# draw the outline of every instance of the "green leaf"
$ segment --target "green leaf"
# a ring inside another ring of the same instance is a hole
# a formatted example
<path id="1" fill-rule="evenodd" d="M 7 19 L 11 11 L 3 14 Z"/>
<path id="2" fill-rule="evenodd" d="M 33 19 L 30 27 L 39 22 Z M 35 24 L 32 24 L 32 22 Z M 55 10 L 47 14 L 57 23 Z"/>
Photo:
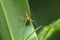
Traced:
<path id="1" fill-rule="evenodd" d="M 39 40 L 60 40 L 59 36 L 60 38 L 60 19 L 57 20 L 57 21 L 53 23 L 48 26 L 45 26 L 39 34 L 38 37 Z"/>
<path id="2" fill-rule="evenodd" d="M 23 39 L 26 35 L 28 35 L 32 32 L 34 31 L 33 25 L 31 21 L 30 22 L 28 25 L 26 25 L 25 20 L 24 18 L 26 13 L 29 15 L 30 15 L 30 11 L 28 3 L 28 0 L 0 0 L 0 4 L 1 2 L 0 7 L 0 36 L 1 34 L 0 38 L 0 40 L 2 36 L 2 40 L 19 40 Z M 35 33 L 28 39 L 31 39 L 36 36 L 36 33 Z"/>

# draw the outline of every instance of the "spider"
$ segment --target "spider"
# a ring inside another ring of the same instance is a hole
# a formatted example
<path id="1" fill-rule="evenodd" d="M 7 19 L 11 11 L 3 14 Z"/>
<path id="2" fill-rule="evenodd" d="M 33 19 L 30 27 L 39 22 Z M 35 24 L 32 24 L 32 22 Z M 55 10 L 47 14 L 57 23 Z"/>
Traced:
<path id="1" fill-rule="evenodd" d="M 25 16 L 25 24 L 28 25 L 29 25 L 29 24 L 31 20 L 30 16 L 26 13 Z"/>

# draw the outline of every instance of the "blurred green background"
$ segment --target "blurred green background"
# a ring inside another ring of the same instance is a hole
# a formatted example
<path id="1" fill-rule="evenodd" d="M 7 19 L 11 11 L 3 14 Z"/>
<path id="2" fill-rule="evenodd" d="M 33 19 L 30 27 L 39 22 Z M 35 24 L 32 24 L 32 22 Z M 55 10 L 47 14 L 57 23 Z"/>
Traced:
<path id="1" fill-rule="evenodd" d="M 29 0 L 30 9 L 31 11 L 31 15 L 35 17 L 31 17 L 34 18 L 32 19 L 36 21 L 38 25 L 47 25 L 51 23 L 59 18 L 60 18 L 60 0 Z"/>
<path id="2" fill-rule="evenodd" d="M 34 27 L 36 28 L 40 25 L 44 26 L 47 25 L 48 25 L 60 18 L 60 0 L 29 0 L 29 4 L 31 12 L 32 19 L 37 23 L 35 24 L 34 22 Z M 39 32 L 38 30 L 37 33 Z M 37 25 L 36 26 L 36 24 L 37 24 Z"/>

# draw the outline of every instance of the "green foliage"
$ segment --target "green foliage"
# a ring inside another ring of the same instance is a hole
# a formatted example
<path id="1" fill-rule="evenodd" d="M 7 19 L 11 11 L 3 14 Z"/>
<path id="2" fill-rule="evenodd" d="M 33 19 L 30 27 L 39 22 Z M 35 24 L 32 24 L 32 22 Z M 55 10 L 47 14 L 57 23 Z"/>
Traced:
<path id="1" fill-rule="evenodd" d="M 41 30 L 41 31 L 37 36 L 36 34 L 36 30 L 37 32 L 40 27 L 36 28 L 35 30 L 34 28 L 31 20 L 27 26 L 25 23 L 25 18 L 24 20 L 25 14 L 26 12 L 29 16 L 30 15 L 30 11 L 28 3 L 28 0 L 0 0 L 0 40 L 54 40 L 52 39 L 56 40 L 60 40 L 59 36 L 60 38 L 60 19 L 59 19 L 55 22 L 47 26 L 44 26 Z"/>
<path id="2" fill-rule="evenodd" d="M 30 15 L 30 11 L 28 3 L 28 0 L 0 0 L 0 33 L 1 37 L 0 35 L 0 40 L 22 40 L 25 36 L 30 34 L 33 30 L 34 32 L 34 29 L 32 23 L 31 21 L 30 23 L 27 27 L 25 24 L 25 19 L 24 21 L 25 14 L 26 12 L 29 16 Z M 28 39 L 30 39 L 36 36 L 36 33 L 35 33 L 31 36 L 32 37 Z M 21 19 L 21 17 L 22 17 L 22 18 Z"/>
<path id="3" fill-rule="evenodd" d="M 45 28 L 42 28 L 41 32 L 38 34 L 38 39 L 39 40 L 60 40 L 59 36 L 60 38 L 60 19 L 57 20 L 57 21 L 49 25 L 44 27 Z M 32 39 L 34 39 L 37 38 L 36 36 L 35 38 Z"/>

